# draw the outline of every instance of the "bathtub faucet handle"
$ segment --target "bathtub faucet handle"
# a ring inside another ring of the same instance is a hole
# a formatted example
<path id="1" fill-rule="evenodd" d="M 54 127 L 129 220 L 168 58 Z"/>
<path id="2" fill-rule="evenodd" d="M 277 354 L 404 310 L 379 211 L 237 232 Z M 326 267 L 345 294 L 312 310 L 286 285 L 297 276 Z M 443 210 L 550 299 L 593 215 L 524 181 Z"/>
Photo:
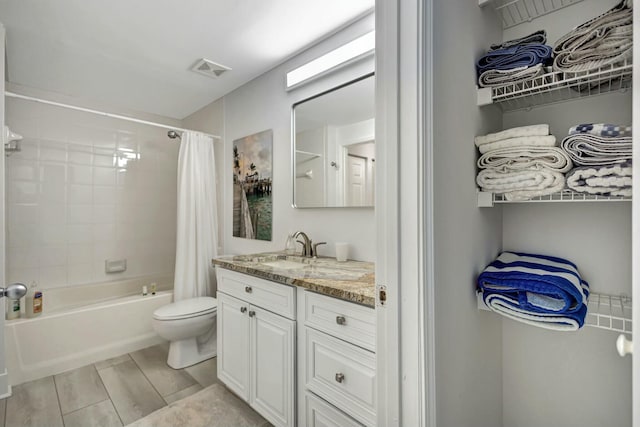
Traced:
<path id="1" fill-rule="evenodd" d="M 27 292 L 27 288 L 24 284 L 20 283 L 14 283 L 4 288 L 0 288 L 1 296 L 4 296 L 14 300 L 22 298 Z"/>

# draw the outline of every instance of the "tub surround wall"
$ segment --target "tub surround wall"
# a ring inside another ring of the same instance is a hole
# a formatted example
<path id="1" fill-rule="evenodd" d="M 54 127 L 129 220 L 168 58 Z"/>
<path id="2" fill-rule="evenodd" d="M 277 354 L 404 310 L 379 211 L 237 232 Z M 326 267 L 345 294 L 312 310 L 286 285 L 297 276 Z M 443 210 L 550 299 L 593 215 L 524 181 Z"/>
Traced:
<path id="1" fill-rule="evenodd" d="M 179 144 L 166 138 L 166 130 L 32 102 L 7 98 L 7 122 L 14 131 L 23 135 L 22 150 L 6 159 L 8 280 L 29 283 L 35 279 L 43 289 L 116 280 L 155 274 L 173 274 L 175 257 L 176 189 L 177 156 Z M 127 258 L 127 271 L 106 275 L 104 260 Z"/>
<path id="2" fill-rule="evenodd" d="M 282 250 L 288 233 L 298 230 L 305 230 L 314 241 L 327 241 L 328 245 L 319 247 L 320 255 L 335 255 L 334 244 L 337 240 L 350 243 L 350 258 L 371 261 L 375 260 L 375 229 L 374 210 L 370 208 L 296 209 L 292 207 L 291 160 L 291 106 L 297 102 L 365 74 L 373 69 L 373 58 L 369 57 L 289 92 L 285 91 L 285 76 L 287 72 L 374 29 L 374 15 L 369 15 L 239 88 L 184 120 L 185 126 L 193 127 L 203 131 L 220 133 L 220 118 L 223 122 L 224 150 L 220 180 L 223 209 L 223 245 L 225 253 L 242 254 Z M 273 238 L 272 242 L 236 238 L 232 237 L 232 143 L 235 139 L 268 129 L 273 129 Z"/>

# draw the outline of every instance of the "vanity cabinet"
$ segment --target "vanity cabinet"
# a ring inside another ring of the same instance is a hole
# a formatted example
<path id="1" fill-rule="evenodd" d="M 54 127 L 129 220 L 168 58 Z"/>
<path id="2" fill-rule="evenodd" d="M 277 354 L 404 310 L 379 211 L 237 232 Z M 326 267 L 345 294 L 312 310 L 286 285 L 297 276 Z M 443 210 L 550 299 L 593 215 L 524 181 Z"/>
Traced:
<path id="1" fill-rule="evenodd" d="M 295 287 L 275 283 L 227 270 L 217 268 L 218 288 L 218 310 L 217 335 L 219 352 L 217 360 L 218 378 L 230 389 L 270 422 L 276 426 L 288 427 L 295 425 L 295 336 L 296 332 L 295 311 Z"/>
<path id="2" fill-rule="evenodd" d="M 376 413 L 377 397 L 375 343 L 375 312 L 372 308 L 306 291 L 299 291 L 298 296 L 298 320 L 300 324 L 298 330 L 298 394 L 299 406 L 298 425 L 307 427 L 334 426 L 376 426 Z"/>

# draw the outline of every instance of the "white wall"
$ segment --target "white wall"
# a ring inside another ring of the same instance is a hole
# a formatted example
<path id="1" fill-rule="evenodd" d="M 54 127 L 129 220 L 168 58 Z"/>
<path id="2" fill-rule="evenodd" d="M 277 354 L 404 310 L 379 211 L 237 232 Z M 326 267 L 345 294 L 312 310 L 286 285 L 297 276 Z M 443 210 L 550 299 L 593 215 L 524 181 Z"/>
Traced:
<path id="1" fill-rule="evenodd" d="M 288 233 L 302 229 L 315 241 L 327 241 L 328 245 L 319 248 L 322 255 L 335 255 L 333 243 L 337 241 L 347 241 L 352 245 L 350 256 L 355 259 L 374 261 L 375 257 L 374 211 L 370 208 L 310 209 L 296 209 L 292 207 L 293 195 L 291 181 L 291 106 L 297 102 L 361 75 L 372 69 L 373 59 L 364 60 L 289 92 L 285 91 L 285 73 L 373 29 L 374 18 L 370 15 L 232 92 L 223 98 L 224 110 L 224 152 L 221 187 L 224 227 L 224 253 L 251 253 L 283 249 Z M 273 240 L 269 242 L 232 237 L 232 144 L 235 139 L 273 128 Z M 211 129 L 209 121 L 215 120 L 211 110 L 202 110 L 185 119 L 185 126 L 197 128 L 201 130 Z"/>
<path id="2" fill-rule="evenodd" d="M 178 143 L 167 138 L 166 130 L 22 100 L 7 98 L 7 122 L 14 131 L 23 135 L 22 150 L 6 159 L 8 280 L 28 283 L 35 279 L 43 289 L 157 274 L 173 274 L 175 260 L 176 182 Z M 106 275 L 104 260 L 127 258 L 127 271 Z"/>
<path id="3" fill-rule="evenodd" d="M 476 427 L 494 427 L 502 425 L 502 334 L 500 319 L 490 313 L 478 312 L 474 292 L 476 275 L 497 255 L 502 242 L 501 209 L 478 209 L 476 202 L 475 168 L 476 152 L 473 142 L 473 137 L 501 127 L 501 117 L 495 109 L 478 109 L 475 100 L 475 78 L 474 61 L 490 43 L 500 38 L 500 29 L 496 25 L 491 11 L 480 9 L 476 2 L 443 1 L 434 3 L 434 56 L 435 60 L 434 81 L 434 169 L 436 353 L 437 426 Z"/>

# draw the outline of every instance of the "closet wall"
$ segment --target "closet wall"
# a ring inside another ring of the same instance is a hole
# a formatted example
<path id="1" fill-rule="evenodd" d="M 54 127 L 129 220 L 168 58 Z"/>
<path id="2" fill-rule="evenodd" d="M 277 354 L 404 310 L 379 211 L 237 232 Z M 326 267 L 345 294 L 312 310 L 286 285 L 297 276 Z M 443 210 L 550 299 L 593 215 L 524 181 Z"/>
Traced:
<path id="1" fill-rule="evenodd" d="M 473 137 L 501 127 L 501 115 L 495 108 L 481 109 L 476 106 L 474 58 L 478 57 L 490 43 L 501 37 L 501 29 L 495 25 L 494 16 L 481 9 L 473 1 L 435 1 L 434 6 L 434 86 L 434 180 L 436 341 L 436 410 L 438 426 L 466 426 L 493 427 L 502 425 L 501 320 L 491 313 L 478 312 L 474 294 L 475 278 L 499 251 L 502 243 L 501 209 L 478 209 L 476 203 L 475 166 L 476 159 Z"/>
<path id="2" fill-rule="evenodd" d="M 619 358 L 615 349 L 616 332 L 586 327 L 577 332 L 561 333 L 524 325 L 487 311 L 478 312 L 473 290 L 477 274 L 502 250 L 529 251 L 564 257 L 574 261 L 595 293 L 631 295 L 631 202 L 537 203 L 497 205 L 492 208 L 477 208 L 475 179 L 477 152 L 473 142 L 473 136 L 521 125 L 547 123 L 560 142 L 573 124 L 593 122 L 631 124 L 631 90 L 504 114 L 497 106 L 477 107 L 474 62 L 495 42 L 523 36 L 539 29 L 546 29 L 550 46 L 573 27 L 613 7 L 618 0 L 585 0 L 564 9 L 503 31 L 499 19 L 491 6 L 480 8 L 477 2 L 435 2 L 434 7 L 434 82 L 434 128 L 436 327 L 436 362 L 437 424 L 447 426 L 538 427 L 542 425 L 559 426 L 631 426 L 631 358 Z"/>
<path id="3" fill-rule="evenodd" d="M 577 426 L 631 426 L 631 357 L 619 358 L 615 348 L 616 332 L 587 327 L 575 333 L 563 333 L 543 330 L 505 319 L 502 326 L 503 354 L 503 426 L 538 427 L 543 419 L 554 425 Z M 512 204 L 503 206 L 502 245 L 504 250 L 517 250 L 561 256 L 576 263 L 584 279 L 590 283 L 592 292 L 616 295 L 631 295 L 631 202 L 587 203 Z M 621 92 L 503 114 L 503 128 L 547 122 L 560 142 L 566 135 L 570 126 L 581 123 L 610 123 L 631 124 L 631 90 Z M 504 31 L 503 40 L 519 37 L 546 28 L 550 45 L 572 28 L 602 13 L 617 4 L 618 0 L 585 0 L 576 4 Z"/>

